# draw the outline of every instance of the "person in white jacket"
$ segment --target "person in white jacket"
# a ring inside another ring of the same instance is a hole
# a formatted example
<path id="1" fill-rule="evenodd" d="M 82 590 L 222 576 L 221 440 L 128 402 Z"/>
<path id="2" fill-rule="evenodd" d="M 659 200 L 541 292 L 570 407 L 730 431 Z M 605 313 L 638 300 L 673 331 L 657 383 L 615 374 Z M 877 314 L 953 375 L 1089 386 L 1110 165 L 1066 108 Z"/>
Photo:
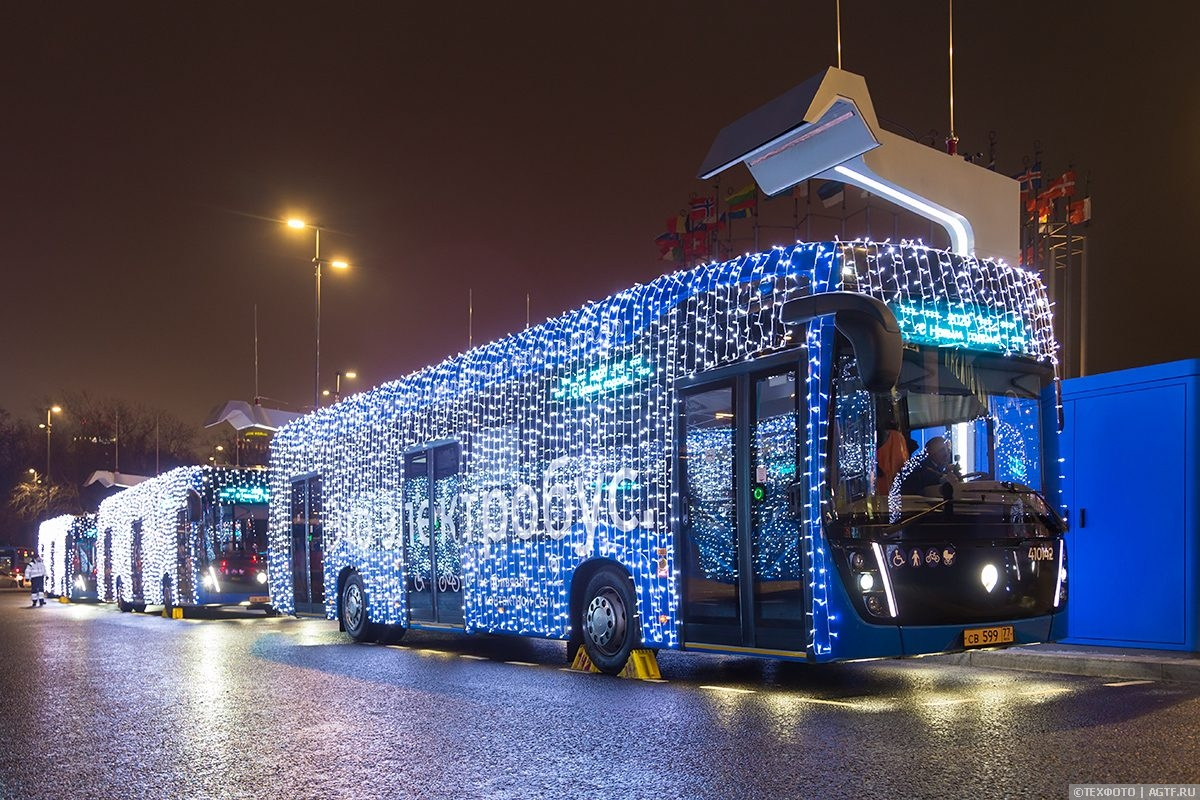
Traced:
<path id="1" fill-rule="evenodd" d="M 32 602 L 30 607 L 45 606 L 44 593 L 44 584 L 46 572 L 46 568 L 39 555 L 35 553 L 32 560 L 28 565 L 26 571 L 26 577 L 30 581 Z"/>

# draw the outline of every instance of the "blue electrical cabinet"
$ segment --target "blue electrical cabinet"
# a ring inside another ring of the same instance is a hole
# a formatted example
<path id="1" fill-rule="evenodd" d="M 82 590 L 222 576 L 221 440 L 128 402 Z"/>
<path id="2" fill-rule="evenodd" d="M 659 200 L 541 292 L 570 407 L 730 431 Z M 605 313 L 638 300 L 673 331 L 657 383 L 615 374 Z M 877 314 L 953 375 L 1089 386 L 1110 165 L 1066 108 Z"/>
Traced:
<path id="1" fill-rule="evenodd" d="M 1068 643 L 1200 652 L 1200 520 L 1197 506 L 1200 442 L 1200 358 L 1066 380 L 1062 382 L 1063 428 L 1061 435 L 1048 437 L 1050 463 L 1049 500 L 1063 504 L 1069 521 L 1067 635 Z M 1052 403 L 1047 405 L 1047 420 L 1057 417 Z"/>

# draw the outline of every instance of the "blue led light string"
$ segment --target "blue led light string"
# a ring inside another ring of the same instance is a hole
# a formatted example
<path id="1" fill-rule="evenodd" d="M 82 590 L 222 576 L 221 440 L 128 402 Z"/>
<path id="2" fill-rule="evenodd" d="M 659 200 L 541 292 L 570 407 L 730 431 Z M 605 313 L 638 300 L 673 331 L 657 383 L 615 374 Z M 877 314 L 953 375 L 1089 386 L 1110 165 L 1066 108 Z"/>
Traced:
<path id="1" fill-rule="evenodd" d="M 413 518 L 402 494 L 403 451 L 432 441 L 455 440 L 462 444 L 459 512 L 467 629 L 564 636 L 569 625 L 566 575 L 591 555 L 610 557 L 629 570 L 643 611 L 642 628 L 647 643 L 664 646 L 678 645 L 678 569 L 669 531 L 679 523 L 674 462 L 677 403 L 674 386 L 679 378 L 762 354 L 803 345 L 776 319 L 772 309 L 799 293 L 831 289 L 830 275 L 844 258 L 855 274 L 855 286 L 888 302 L 939 297 L 933 275 L 920 269 L 923 247 L 837 243 L 798 245 L 668 275 L 364 393 L 292 423 L 278 433 L 272 447 L 271 570 L 274 600 L 281 610 L 293 611 L 290 564 L 290 478 L 320 474 L 326 498 L 326 612 L 334 614 L 336 581 L 343 567 L 359 569 L 381 599 L 370 604 L 372 620 L 393 623 L 405 621 L 403 539 Z M 816 652 L 828 653 L 837 631 L 828 613 L 828 564 L 819 521 L 826 498 L 823 442 L 828 427 L 828 395 L 821 389 L 830 368 L 832 328 L 810 325 L 808 393 L 805 551 L 814 598 L 809 641 Z M 566 526 L 551 532 L 545 512 L 547 491 L 568 498 Z M 513 609 L 513 596 L 530 594 L 534 604 Z M 632 364 L 649 364 L 649 374 L 639 374 Z M 556 397 L 556 388 L 580 387 Z M 529 535 L 516 535 L 514 522 Z"/>

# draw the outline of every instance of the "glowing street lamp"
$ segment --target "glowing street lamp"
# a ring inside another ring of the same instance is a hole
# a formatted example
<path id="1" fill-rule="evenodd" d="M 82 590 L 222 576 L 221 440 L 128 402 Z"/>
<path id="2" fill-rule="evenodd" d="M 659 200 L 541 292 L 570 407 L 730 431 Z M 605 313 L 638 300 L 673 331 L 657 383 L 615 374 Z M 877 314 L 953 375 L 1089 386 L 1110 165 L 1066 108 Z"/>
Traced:
<path id="1" fill-rule="evenodd" d="M 47 515 L 49 514 L 51 491 L 51 476 L 50 472 L 51 454 L 51 445 L 52 413 L 57 414 L 62 412 L 62 408 L 57 405 L 52 405 L 46 409 L 46 422 L 38 425 L 46 430 L 46 470 L 45 474 L 46 486 L 46 509 Z"/>
<path id="2" fill-rule="evenodd" d="M 345 371 L 347 372 L 338 371 L 336 374 L 334 400 L 336 402 L 340 401 L 341 389 L 341 382 L 343 377 L 350 379 L 356 379 L 358 374 L 354 371 Z"/>
<path id="3" fill-rule="evenodd" d="M 319 408 L 320 388 L 320 320 L 321 298 L 321 281 L 322 265 L 327 264 L 338 269 L 345 269 L 350 266 L 347 262 L 340 260 L 334 260 L 322 259 L 320 253 L 320 235 L 322 228 L 306 223 L 303 219 L 291 218 L 286 221 L 287 226 L 294 229 L 310 229 L 314 231 L 315 237 L 315 248 L 312 262 L 315 266 L 315 333 L 313 410 Z"/>
<path id="4" fill-rule="evenodd" d="M 322 389 L 321 396 L 324 398 L 332 397 L 334 403 L 340 402 L 341 393 L 341 386 L 342 378 L 351 379 L 357 378 L 357 373 L 353 371 L 339 371 L 335 373 L 335 386 L 333 390 L 327 389 Z"/>

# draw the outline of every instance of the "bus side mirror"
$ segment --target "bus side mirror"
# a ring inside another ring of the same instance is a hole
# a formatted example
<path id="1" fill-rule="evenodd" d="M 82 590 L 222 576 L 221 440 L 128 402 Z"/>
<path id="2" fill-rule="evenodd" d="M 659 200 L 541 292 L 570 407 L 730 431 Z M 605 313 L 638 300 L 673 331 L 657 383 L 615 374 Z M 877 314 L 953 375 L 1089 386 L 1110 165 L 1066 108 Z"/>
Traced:
<path id="1" fill-rule="evenodd" d="M 779 316 L 782 322 L 789 325 L 806 324 L 821 316 L 833 315 L 835 327 L 849 340 L 858 363 L 859 374 L 865 388 L 871 391 L 889 391 L 894 388 L 899 377 L 902 360 L 902 338 L 894 314 L 883 302 L 873 297 L 856 293 L 839 291 L 810 295 L 791 300 L 782 305 Z"/>

